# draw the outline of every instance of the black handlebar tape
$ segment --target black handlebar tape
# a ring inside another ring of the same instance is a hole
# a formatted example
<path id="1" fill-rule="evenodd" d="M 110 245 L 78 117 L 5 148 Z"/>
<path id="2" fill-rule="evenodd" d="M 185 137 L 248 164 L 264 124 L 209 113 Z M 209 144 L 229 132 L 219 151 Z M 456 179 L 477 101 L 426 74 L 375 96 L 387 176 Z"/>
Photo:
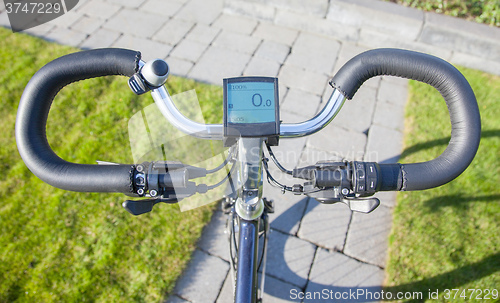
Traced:
<path id="1" fill-rule="evenodd" d="M 443 60 L 433 56 L 406 50 L 390 49 L 378 49 L 365 52 L 353 58 L 343 66 L 330 82 L 333 87 L 341 91 L 350 100 L 362 84 L 371 77 L 384 75 L 395 76 L 415 80 L 429 84 L 438 90 L 445 100 L 449 111 L 452 128 L 451 133 L 451 139 L 445 151 L 437 158 L 426 162 L 407 164 L 381 164 L 380 167 L 385 177 L 381 179 L 384 190 L 421 190 L 440 186 L 452 180 L 458 176 L 466 169 L 473 159 L 479 146 L 481 130 L 480 114 L 475 96 L 469 84 L 465 78 L 455 67 Z"/>
<path id="2" fill-rule="evenodd" d="M 56 155 L 49 145 L 46 136 L 46 126 L 48 114 L 53 100 L 57 93 L 66 85 L 81 80 L 110 75 L 118 75 L 131 76 L 139 69 L 140 52 L 122 49 L 99 49 L 70 54 L 54 60 L 43 67 L 34 75 L 25 88 L 19 106 L 16 121 L 16 139 L 19 152 L 27 167 L 38 177 L 43 181 L 55 187 L 67 190 L 82 192 L 117 192 L 128 193 L 132 192 L 132 179 L 133 165 L 102 165 L 78 164 L 65 161 Z"/>

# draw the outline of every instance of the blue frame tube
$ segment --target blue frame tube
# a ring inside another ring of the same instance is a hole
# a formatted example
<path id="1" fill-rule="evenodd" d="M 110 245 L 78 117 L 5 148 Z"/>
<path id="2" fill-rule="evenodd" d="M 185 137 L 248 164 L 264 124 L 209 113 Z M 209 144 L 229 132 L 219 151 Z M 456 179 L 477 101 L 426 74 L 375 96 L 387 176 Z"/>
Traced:
<path id="1" fill-rule="evenodd" d="M 257 268 L 258 266 L 258 233 L 259 219 L 250 221 L 245 220 L 240 218 L 239 231 L 239 240 L 237 262 L 237 270 L 235 296 L 235 302 L 242 303 L 253 303 L 257 302 L 258 284 Z"/>

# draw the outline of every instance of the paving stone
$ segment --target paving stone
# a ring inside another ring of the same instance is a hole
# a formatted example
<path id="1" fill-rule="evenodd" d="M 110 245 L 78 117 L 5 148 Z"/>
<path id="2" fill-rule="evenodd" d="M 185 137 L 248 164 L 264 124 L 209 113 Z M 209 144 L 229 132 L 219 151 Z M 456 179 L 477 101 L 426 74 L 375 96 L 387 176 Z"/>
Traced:
<path id="1" fill-rule="evenodd" d="M 112 2 L 120 5 L 123 6 L 134 9 L 139 7 L 146 1 L 144 0 L 109 0 L 107 1 Z"/>
<path id="2" fill-rule="evenodd" d="M 405 109 L 403 106 L 395 105 L 396 104 L 380 101 L 376 105 L 375 112 L 373 116 L 373 122 L 374 124 L 382 126 L 402 132 L 404 128 L 404 115 Z"/>
<path id="3" fill-rule="evenodd" d="M 304 116 L 300 116 L 294 113 L 286 111 L 280 111 L 280 119 L 283 123 L 288 124 L 293 123 L 299 123 L 303 122 L 309 119 L 304 118 Z M 289 139 L 292 140 L 297 140 L 295 139 Z M 304 138 L 307 140 L 307 137 Z M 280 144 L 281 146 L 281 142 L 280 140 Z"/>
<path id="4" fill-rule="evenodd" d="M 335 23 L 359 28 L 364 27 L 368 27 L 373 28 L 380 32 L 389 32 L 393 35 L 412 41 L 416 40 L 420 33 L 423 22 L 423 12 L 418 10 L 410 9 L 404 7 L 393 3 L 378 3 L 374 4 L 369 1 L 333 1 L 330 6 L 327 19 Z"/>
<path id="5" fill-rule="evenodd" d="M 308 198 L 306 196 L 296 195 L 289 193 L 282 194 L 281 190 L 272 186 L 266 181 L 264 181 L 264 197 L 274 200 L 275 210 L 274 214 L 269 214 L 270 223 L 271 228 L 290 235 L 296 235 L 303 215 L 306 207 Z M 284 184 L 294 184 L 289 182 Z"/>
<path id="6" fill-rule="evenodd" d="M 232 282 L 233 276 L 230 269 L 225 280 L 221 290 L 218 297 L 217 298 L 216 303 L 234 303 L 234 296 L 233 287 L 234 287 Z"/>
<path id="7" fill-rule="evenodd" d="M 117 32 L 106 29 L 99 29 L 80 44 L 80 48 L 85 49 L 90 49 L 110 47 L 120 36 L 121 34 Z"/>
<path id="8" fill-rule="evenodd" d="M 297 287 L 291 284 L 281 281 L 270 276 L 266 275 L 265 281 L 264 292 L 262 298 L 264 303 L 300 302 L 300 300 L 290 300 L 290 291 L 293 289 L 298 289 Z M 234 303 L 234 298 L 231 282 L 231 274 L 229 273 L 227 278 L 217 299 L 216 303 Z M 261 274 L 259 274 L 259 284 L 261 280 Z"/>
<path id="9" fill-rule="evenodd" d="M 306 146 L 301 156 L 298 167 L 301 167 L 309 165 L 313 165 L 320 161 L 326 161 L 324 160 L 333 161 L 343 161 L 343 156 L 333 151 L 332 152 L 320 150 L 318 150 L 306 145 Z"/>
<path id="10" fill-rule="evenodd" d="M 376 293 L 381 291 L 384 279 L 384 271 L 376 266 L 360 262 L 340 253 L 329 251 L 319 248 L 316 255 L 310 274 L 310 280 L 305 291 L 309 295 L 309 299 L 306 299 L 302 302 L 371 302 L 370 297 L 366 297 L 366 292 Z M 350 292 L 358 293 L 358 291 L 365 291 L 365 295 L 361 295 L 357 297 L 350 296 Z M 342 299 L 343 296 L 348 299 Z M 324 296 L 320 295 L 327 294 Z"/>
<path id="11" fill-rule="evenodd" d="M 282 102 L 280 110 L 285 111 L 291 112 L 295 114 L 304 118 L 303 120 L 309 119 L 315 116 L 318 111 L 320 105 L 321 99 L 318 95 L 303 91 L 292 87 L 288 92 L 285 98 Z"/>
<path id="12" fill-rule="evenodd" d="M 179 43 L 193 27 L 195 23 L 174 18 L 169 21 L 160 29 L 156 33 L 153 37 L 153 40 L 169 44 L 170 45 L 175 45 Z"/>
<path id="13" fill-rule="evenodd" d="M 174 1 L 156 0 L 147 0 L 139 9 L 142 11 L 159 15 L 167 17 L 172 17 L 183 7 L 183 3 Z"/>
<path id="14" fill-rule="evenodd" d="M 280 104 L 283 101 L 289 89 L 284 83 L 281 83 L 280 79 L 278 79 L 279 97 Z M 285 123 L 287 123 L 286 120 Z M 281 115 L 281 113 L 279 114 Z M 281 120 L 281 116 L 280 117 Z"/>
<path id="15" fill-rule="evenodd" d="M 155 32 L 157 32 L 165 22 L 162 16 L 131 9 L 123 9 L 106 22 L 102 27 L 111 30 L 119 31 L 125 34 L 145 38 L 151 38 Z"/>
<path id="16" fill-rule="evenodd" d="M 377 89 L 363 85 L 356 93 L 352 100 L 346 100 L 342 108 L 332 122 L 335 125 L 358 132 L 366 132 L 371 125 L 376 103 Z"/>
<path id="17" fill-rule="evenodd" d="M 313 261 L 316 248 L 313 244 L 295 237 L 273 230 L 270 235 L 267 257 L 268 257 L 267 263 L 266 274 L 274 277 L 286 282 L 297 286 L 303 288 L 305 287 L 310 267 Z"/>
<path id="18" fill-rule="evenodd" d="M 253 54 L 261 42 L 260 39 L 246 35 L 244 35 L 227 31 L 222 31 L 217 37 L 214 42 L 214 45 L 223 48 L 225 48 L 239 52 L 249 54 Z"/>
<path id="19" fill-rule="evenodd" d="M 318 246 L 339 251 L 343 251 L 346 234 L 351 218 L 351 210 L 344 203 L 328 204 L 322 204 L 314 199 L 310 199 L 308 205 L 306 212 L 302 220 L 298 234 L 299 238 L 306 240 L 315 244 Z"/>
<path id="20" fill-rule="evenodd" d="M 367 142 L 367 138 L 365 134 L 346 129 L 330 124 L 319 132 L 310 136 L 308 143 L 308 145 L 316 149 L 330 152 L 335 154 L 343 159 L 350 160 L 362 160 Z"/>
<path id="21" fill-rule="evenodd" d="M 54 19 L 46 23 L 49 24 L 54 25 L 60 28 L 68 28 L 76 22 L 83 14 L 78 12 L 73 9 L 73 10 L 70 11 L 57 18 Z"/>
<path id="22" fill-rule="evenodd" d="M 189 301 L 187 301 L 175 295 L 173 295 L 168 298 L 168 300 L 164 303 L 189 303 Z"/>
<path id="23" fill-rule="evenodd" d="M 215 21 L 222 11 L 223 4 L 223 0 L 213 0 L 209 1 L 201 0 L 192 0 L 185 5 L 176 15 L 177 18 L 185 20 L 196 23 L 211 24 Z"/>
<path id="24" fill-rule="evenodd" d="M 369 214 L 357 213 L 353 213 L 353 217 L 348 232 L 344 253 L 357 259 L 384 268 L 385 266 L 387 253 L 388 237 L 391 230 L 392 220 L 392 212 L 390 208 L 384 206 L 380 206 Z"/>
<path id="25" fill-rule="evenodd" d="M 187 77 L 188 74 L 191 69 L 194 65 L 192 62 L 181 59 L 174 57 L 169 57 L 165 60 L 169 64 L 170 72 L 174 75 L 185 77 Z"/>
<path id="26" fill-rule="evenodd" d="M 327 75 L 315 72 L 305 70 L 299 67 L 285 63 L 281 69 L 278 77 L 280 82 L 288 87 L 291 87 L 303 90 L 318 95 L 322 94 L 329 80 Z"/>
<path id="27" fill-rule="evenodd" d="M 340 49 L 340 44 L 338 41 L 302 32 L 297 39 L 292 47 L 291 53 L 287 58 L 286 63 L 298 66 L 311 71 L 322 73 L 329 75 L 332 73 L 334 65 L 336 61 L 337 55 Z"/>
<path id="28" fill-rule="evenodd" d="M 6 11 L 4 11 L 0 13 L 0 26 L 6 27 L 7 28 L 11 28 L 10 19 L 9 21 L 8 15 Z"/>
<path id="29" fill-rule="evenodd" d="M 272 41 L 264 40 L 260 45 L 255 54 L 255 56 L 261 57 L 281 63 L 283 63 L 290 52 L 290 47 L 284 44 L 279 43 Z"/>
<path id="30" fill-rule="evenodd" d="M 275 23 L 279 25 L 290 27 L 297 30 L 320 34 L 344 41 L 357 41 L 359 36 L 359 28 L 332 22 L 331 20 L 321 19 L 311 15 L 306 15 L 295 12 L 283 10 L 277 10 L 275 18 Z"/>
<path id="31" fill-rule="evenodd" d="M 78 32 L 64 28 L 57 27 L 53 29 L 45 36 L 46 40 L 72 46 L 78 46 L 87 36 L 86 34 Z"/>
<path id="32" fill-rule="evenodd" d="M 253 76 L 268 76 L 273 77 L 277 76 L 281 66 L 278 62 L 267 59 L 253 56 L 245 70 L 244 75 Z"/>
<path id="33" fill-rule="evenodd" d="M 212 46 L 205 52 L 197 63 L 190 72 L 188 76 L 195 79 L 218 85 L 222 85 L 222 78 L 240 76 L 250 59 L 249 55 L 233 51 L 228 49 Z"/>
<path id="34" fill-rule="evenodd" d="M 113 47 L 118 47 L 130 49 L 137 50 L 141 51 L 142 59 L 146 61 L 158 58 L 165 59 L 172 49 L 172 46 L 155 41 L 147 39 L 124 34 L 113 44 Z"/>
<path id="35" fill-rule="evenodd" d="M 216 256 L 220 258 L 229 262 L 229 255 L 228 236 L 225 231 L 226 227 L 227 215 L 220 211 L 216 211 L 213 215 L 211 220 L 209 224 L 204 227 L 202 235 L 198 243 L 198 247 L 207 252 L 211 255 Z"/>
<path id="36" fill-rule="evenodd" d="M 199 43 L 191 40 L 184 39 L 175 47 L 171 54 L 171 56 L 180 58 L 188 61 L 195 62 L 197 61 L 206 49 L 208 45 Z"/>
<path id="37" fill-rule="evenodd" d="M 199 250 L 195 250 L 192 256 L 192 258 L 187 267 L 178 281 L 174 289 L 174 293 L 180 297 L 192 302 L 215 302 L 216 299 L 223 284 L 229 269 L 229 264 L 218 257 L 211 256 Z"/>
<path id="38" fill-rule="evenodd" d="M 299 32 L 296 30 L 266 22 L 261 22 L 257 27 L 253 34 L 253 36 L 261 38 L 265 40 L 272 41 L 276 43 L 280 43 L 288 46 L 292 45 L 297 37 Z"/>
<path id="39" fill-rule="evenodd" d="M 255 18 L 259 20 L 264 20 L 272 23 L 276 12 L 276 8 L 265 4 L 266 3 L 259 3 L 251 2 L 243 0 L 233 0 L 229 1 L 224 1 L 224 13 L 236 15 L 242 15 Z"/>
<path id="40" fill-rule="evenodd" d="M 101 19 L 93 18 L 95 17 L 82 16 L 82 17 L 78 19 L 78 21 L 74 23 L 71 27 L 72 30 L 75 30 L 89 35 L 93 33 L 97 30 L 103 25 L 105 21 Z"/>
<path id="41" fill-rule="evenodd" d="M 83 7 L 86 3 L 90 1 L 91 0 L 80 0 L 72 10 L 76 10 L 77 11 L 81 9 L 81 7 Z"/>
<path id="42" fill-rule="evenodd" d="M 396 204 L 397 194 L 397 192 L 392 191 L 384 192 L 386 191 L 382 192 L 379 192 L 374 195 L 375 197 L 379 198 L 381 205 L 391 208 L 394 208 Z"/>
<path id="43" fill-rule="evenodd" d="M 83 14 L 87 16 L 102 19 L 109 19 L 118 12 L 121 8 L 121 3 L 116 4 L 114 3 L 106 2 L 98 0 L 91 0 L 82 5 L 79 9 L 79 13 Z"/>
<path id="44" fill-rule="evenodd" d="M 296 302 L 300 302 L 300 299 L 290 300 L 290 293 L 293 293 L 292 289 L 299 290 L 296 286 L 282 281 L 266 275 L 264 289 L 264 293 L 262 297 L 262 301 L 266 303 L 275 303 Z"/>
<path id="45" fill-rule="evenodd" d="M 25 33 L 35 36 L 42 37 L 47 35 L 51 30 L 55 28 L 55 26 L 49 23 L 45 23 L 34 27 L 30 28 L 23 31 Z"/>
<path id="46" fill-rule="evenodd" d="M 380 86 L 378 91 L 377 100 L 384 102 L 388 102 L 396 105 L 402 107 L 404 107 L 408 98 L 408 90 L 407 88 L 408 84 L 408 80 L 406 79 L 395 77 L 384 77 L 380 83 Z"/>
<path id="47" fill-rule="evenodd" d="M 215 38 L 220 31 L 220 29 L 210 27 L 206 25 L 202 24 L 196 24 L 194 28 L 189 32 L 186 38 L 187 39 L 201 43 L 209 44 L 212 43 Z"/>
<path id="48" fill-rule="evenodd" d="M 226 14 L 222 14 L 212 25 L 213 28 L 217 28 L 228 31 L 236 32 L 245 35 L 250 35 L 255 29 L 258 23 L 258 22 L 252 19 L 240 16 L 235 16 Z"/>
<path id="49" fill-rule="evenodd" d="M 398 160 L 401 154 L 403 133 L 383 126 L 376 125 L 372 125 L 369 130 L 366 151 L 363 161 L 383 163 L 397 163 Z"/>

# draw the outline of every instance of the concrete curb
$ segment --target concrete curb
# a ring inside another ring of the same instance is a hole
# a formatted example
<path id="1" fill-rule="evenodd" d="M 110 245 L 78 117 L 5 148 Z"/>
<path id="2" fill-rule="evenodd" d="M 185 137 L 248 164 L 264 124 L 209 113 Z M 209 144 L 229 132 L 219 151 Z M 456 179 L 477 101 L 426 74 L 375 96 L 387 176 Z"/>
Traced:
<path id="1" fill-rule="evenodd" d="M 394 47 L 414 50 L 433 54 L 453 63 L 499 75 L 500 71 L 500 28 L 490 26 L 434 13 L 422 11 L 388 2 L 368 0 L 323 0 L 307 1 L 307 7 L 301 1 L 291 1 L 273 0 L 269 1 L 253 0 L 246 1 L 238 0 L 225 0 L 225 12 L 249 17 L 300 30 L 318 33 L 359 44 L 370 48 L 387 47 Z"/>

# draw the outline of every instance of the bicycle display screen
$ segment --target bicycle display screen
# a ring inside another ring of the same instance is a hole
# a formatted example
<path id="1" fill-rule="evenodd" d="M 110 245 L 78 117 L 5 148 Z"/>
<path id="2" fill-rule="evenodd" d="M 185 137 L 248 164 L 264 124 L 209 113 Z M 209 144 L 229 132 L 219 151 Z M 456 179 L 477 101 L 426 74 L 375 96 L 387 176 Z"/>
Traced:
<path id="1" fill-rule="evenodd" d="M 278 88 L 277 78 L 269 77 L 237 77 L 224 79 L 223 87 L 224 89 L 224 133 L 225 137 L 277 137 L 279 134 L 279 111 Z"/>

